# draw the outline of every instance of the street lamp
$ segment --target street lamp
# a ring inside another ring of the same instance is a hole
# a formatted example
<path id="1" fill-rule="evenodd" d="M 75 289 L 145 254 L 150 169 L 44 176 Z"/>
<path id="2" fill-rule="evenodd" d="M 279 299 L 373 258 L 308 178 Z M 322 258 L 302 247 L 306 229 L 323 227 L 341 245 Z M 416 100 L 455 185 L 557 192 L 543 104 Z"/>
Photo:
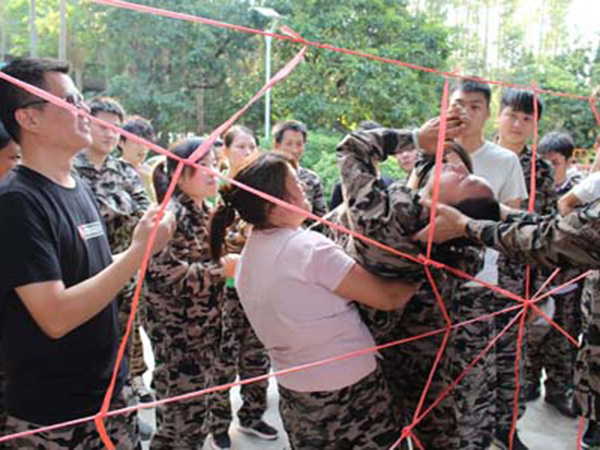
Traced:
<path id="1" fill-rule="evenodd" d="M 271 8 L 263 7 L 252 7 L 251 10 L 253 10 L 272 21 L 268 32 L 273 33 L 281 16 L 278 12 Z M 272 40 L 272 36 L 268 35 L 265 38 L 265 79 L 267 84 L 271 78 L 271 62 Z M 269 143 L 270 137 L 271 114 L 270 110 L 271 94 L 269 88 L 265 95 L 265 115 L 264 119 L 265 123 L 265 141 Z"/>

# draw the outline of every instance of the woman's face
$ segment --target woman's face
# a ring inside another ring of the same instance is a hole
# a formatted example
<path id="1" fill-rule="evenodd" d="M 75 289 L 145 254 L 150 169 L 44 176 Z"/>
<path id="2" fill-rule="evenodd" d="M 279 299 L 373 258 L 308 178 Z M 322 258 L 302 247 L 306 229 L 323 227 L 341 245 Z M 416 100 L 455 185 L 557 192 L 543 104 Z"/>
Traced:
<path id="1" fill-rule="evenodd" d="M 245 160 L 256 151 L 257 147 L 254 137 L 247 133 L 241 132 L 237 132 L 230 146 L 225 148 L 226 155 L 228 159 L 231 169 L 234 170 L 240 167 Z"/>
<path id="2" fill-rule="evenodd" d="M 462 162 L 460 164 L 446 163 L 443 166 L 439 182 L 439 194 L 438 201 L 444 204 L 455 205 L 468 198 L 483 197 L 481 196 L 493 195 L 489 186 L 484 180 L 476 176 L 470 174 Z M 426 192 L 431 195 L 433 188 L 434 176 L 431 176 L 428 182 Z"/>
<path id="3" fill-rule="evenodd" d="M 179 181 L 178 186 L 182 191 L 195 200 L 201 201 L 209 197 L 217 195 L 218 191 L 218 177 L 214 174 L 206 172 L 198 168 L 192 171 L 185 171 Z M 217 171 L 215 156 L 214 151 L 210 150 L 205 157 L 197 163 L 199 165 L 208 168 L 215 172 Z"/>
<path id="4" fill-rule="evenodd" d="M 286 178 L 286 196 L 283 200 L 292 205 L 306 212 L 310 212 L 312 208 L 305 195 L 305 187 L 298 177 L 296 171 L 292 166 L 288 164 L 288 174 Z M 271 211 L 269 219 L 269 223 L 276 227 L 298 227 L 306 220 L 307 214 L 299 211 L 293 211 L 278 205 L 276 205 Z"/>

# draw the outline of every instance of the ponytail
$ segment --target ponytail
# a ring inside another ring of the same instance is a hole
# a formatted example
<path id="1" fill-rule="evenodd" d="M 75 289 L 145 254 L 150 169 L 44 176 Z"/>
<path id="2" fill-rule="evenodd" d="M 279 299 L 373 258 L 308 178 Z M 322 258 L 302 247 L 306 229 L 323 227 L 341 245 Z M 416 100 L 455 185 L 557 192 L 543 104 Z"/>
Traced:
<path id="1" fill-rule="evenodd" d="M 210 231 L 209 236 L 211 257 L 214 262 L 218 262 L 223 254 L 223 246 L 227 229 L 232 225 L 236 217 L 236 211 L 231 201 L 225 200 L 227 194 L 223 193 L 223 202 L 216 210 L 213 214 L 210 224 Z"/>
<path id="2" fill-rule="evenodd" d="M 164 199 L 168 189 L 169 183 L 169 178 L 166 172 L 166 159 L 157 164 L 153 169 L 151 179 L 152 177 L 152 183 L 155 193 L 157 202 L 162 203 Z"/>

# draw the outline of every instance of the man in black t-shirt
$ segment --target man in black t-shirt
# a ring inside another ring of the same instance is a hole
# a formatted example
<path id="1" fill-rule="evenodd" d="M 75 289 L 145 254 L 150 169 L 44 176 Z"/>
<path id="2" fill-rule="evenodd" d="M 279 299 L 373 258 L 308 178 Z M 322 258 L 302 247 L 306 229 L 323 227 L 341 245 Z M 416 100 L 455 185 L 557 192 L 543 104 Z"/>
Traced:
<path id="1" fill-rule="evenodd" d="M 0 286 L 0 353 L 7 368 L 7 432 L 12 433 L 92 415 L 98 412 L 113 372 L 120 338 L 117 329 L 117 306 L 113 299 L 127 281 L 137 272 L 154 222 L 159 219 L 153 207 L 141 220 L 133 235 L 131 247 L 116 257 L 111 255 L 103 224 L 92 194 L 82 181 L 71 174 L 71 159 L 91 141 L 89 120 L 74 111 L 57 106 L 0 79 L 0 118 L 8 132 L 21 147 L 23 163 L 0 183 Z M 68 74 L 67 64 L 52 60 L 14 60 L 2 72 L 43 89 L 80 109 L 87 108 Z M 8 448 L 102 448 L 93 421 L 80 425 L 7 441 Z M 107 430 L 118 449 L 132 449 L 138 445 L 131 413 L 108 420 Z M 160 222 L 153 250 L 158 251 L 166 244 L 173 230 L 173 218 L 166 215 Z M 111 409 L 127 405 L 123 362 L 118 373 Z"/>

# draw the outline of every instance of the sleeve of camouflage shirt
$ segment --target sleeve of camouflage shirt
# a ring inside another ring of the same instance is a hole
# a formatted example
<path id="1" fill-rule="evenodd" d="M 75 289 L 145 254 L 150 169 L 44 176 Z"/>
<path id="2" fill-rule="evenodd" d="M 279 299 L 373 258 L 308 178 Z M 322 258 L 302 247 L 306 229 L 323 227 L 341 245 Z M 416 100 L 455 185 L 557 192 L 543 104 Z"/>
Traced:
<path id="1" fill-rule="evenodd" d="M 586 207 L 578 210 L 564 217 L 556 216 L 547 216 L 542 218 L 532 215 L 523 215 L 521 220 L 516 220 L 506 223 L 500 223 L 485 221 L 469 221 L 467 225 L 467 236 L 485 245 L 496 249 L 510 257 L 528 263 L 537 263 L 547 267 L 556 267 L 588 269 L 600 269 L 600 198 Z"/>
<path id="2" fill-rule="evenodd" d="M 423 209 L 418 200 L 418 196 L 409 189 L 396 183 L 387 188 L 381 185 L 374 161 L 384 161 L 388 155 L 414 148 L 411 131 L 378 129 L 348 134 L 336 149 L 347 205 L 348 222 L 354 231 L 402 252 L 416 256 L 421 252 L 421 248 L 410 238 L 420 225 L 419 219 Z M 377 273 L 388 276 L 397 276 L 399 271 L 412 271 L 422 276 L 422 270 L 417 264 L 359 240 L 354 240 L 357 256 L 362 265 Z"/>
<path id="3" fill-rule="evenodd" d="M 318 182 L 315 184 L 314 189 L 313 210 L 312 212 L 316 215 L 322 218 L 328 212 L 324 194 L 323 189 L 322 180 L 319 178 Z"/>

